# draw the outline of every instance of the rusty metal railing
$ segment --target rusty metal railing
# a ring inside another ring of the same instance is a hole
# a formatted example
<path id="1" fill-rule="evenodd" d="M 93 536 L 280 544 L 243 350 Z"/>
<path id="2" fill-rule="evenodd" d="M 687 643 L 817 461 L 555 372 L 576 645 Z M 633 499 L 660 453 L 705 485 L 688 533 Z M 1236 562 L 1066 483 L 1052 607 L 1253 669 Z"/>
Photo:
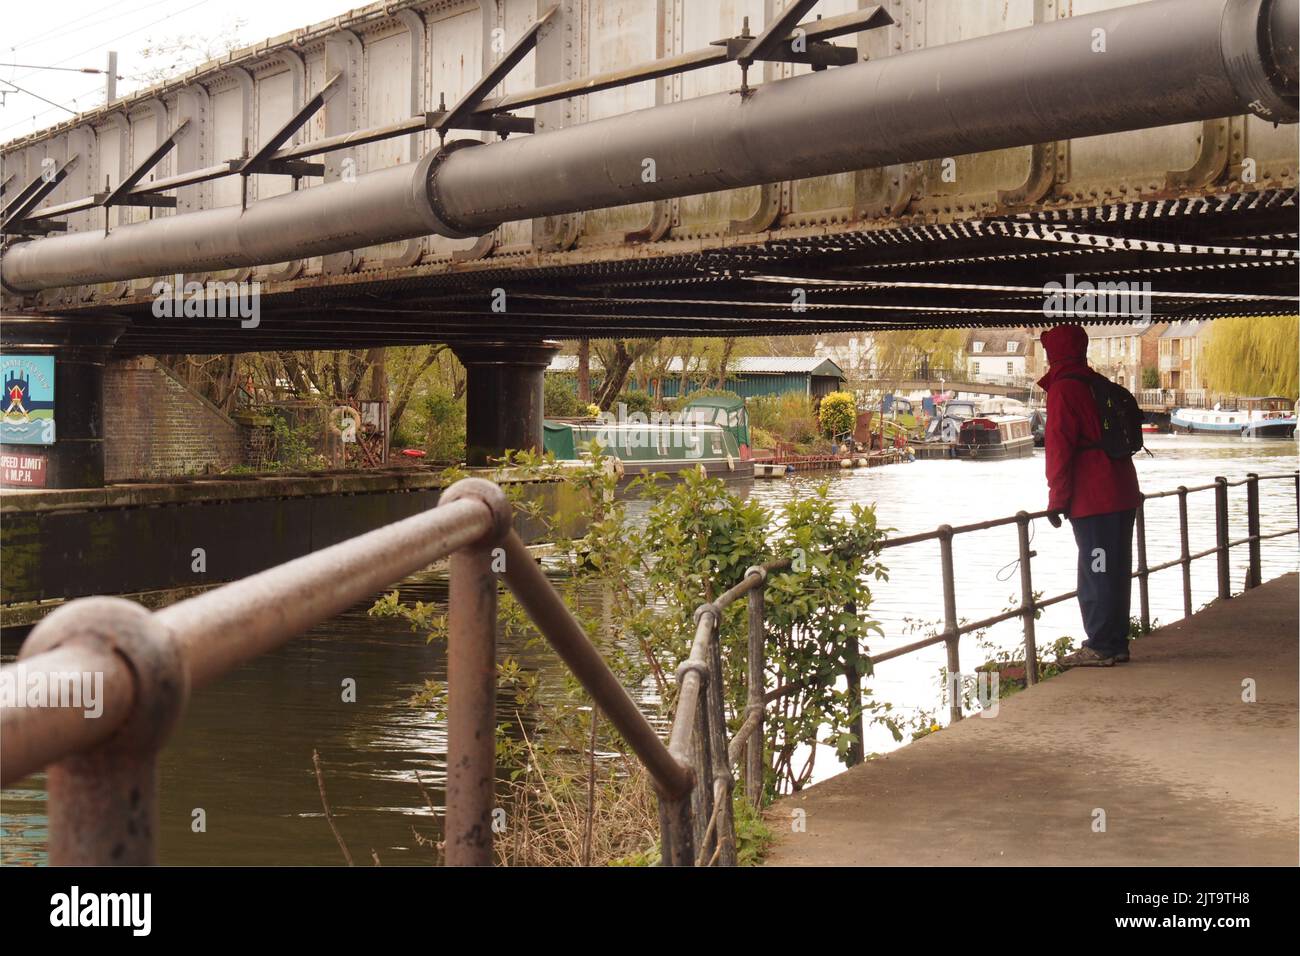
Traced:
<path id="1" fill-rule="evenodd" d="M 678 866 L 735 863 L 735 836 L 732 815 L 733 769 L 744 755 L 743 774 L 746 798 L 756 806 L 761 802 L 765 762 L 762 750 L 764 707 L 802 685 L 798 679 L 773 690 L 766 690 L 764 594 L 768 574 L 791 568 L 790 558 L 747 569 L 744 578 L 716 600 L 697 607 L 695 637 L 688 659 L 677 669 L 680 689 L 669 745 L 670 753 L 695 771 L 692 792 L 676 799 L 661 797 L 660 811 L 664 861 Z M 1300 471 L 1266 475 L 1251 474 L 1234 482 L 1221 477 L 1208 484 L 1143 495 L 1135 519 L 1137 566 L 1129 576 L 1139 582 L 1139 616 L 1143 631 L 1150 630 L 1149 575 L 1177 566 L 1183 569 L 1184 616 L 1192 615 L 1190 564 L 1200 558 L 1217 555 L 1218 598 L 1231 599 L 1229 557 L 1232 547 L 1249 545 L 1249 560 L 1245 588 L 1261 584 L 1261 541 L 1300 533 L 1300 475 Z M 882 540 L 881 551 L 933 541 L 939 542 L 944 606 L 944 627 L 936 634 L 867 658 L 873 666 L 942 643 L 946 645 L 948 675 L 960 674 L 960 641 L 963 636 L 1018 617 L 1022 619 L 1027 683 L 1036 684 L 1039 676 L 1035 623 L 1039 610 L 1078 597 L 1076 590 L 1040 600 L 1033 595 L 1030 521 L 1050 515 L 1046 510 L 958 526 L 943 525 L 932 531 Z M 1016 608 L 972 622 L 958 621 L 952 543 L 958 535 L 1012 525 L 1017 527 L 1021 599 Z M 729 740 L 721 691 L 722 663 L 718 630 L 725 608 L 744 595 L 748 602 L 747 704 L 736 734 Z M 1179 500 L 1181 557 L 1151 567 L 1148 560 L 1145 520 L 1146 501 L 1177 495 Z M 1286 479 L 1296 485 L 1297 526 L 1265 534 L 1260 531 L 1259 482 Z M 1190 493 L 1215 491 L 1216 545 L 1194 554 L 1190 553 L 1187 502 Z M 1248 535 L 1231 541 L 1229 531 L 1228 488 L 1245 485 L 1247 492 Z M 849 765 L 863 761 L 864 716 L 859 706 L 854 727 L 857 741 L 849 755 Z M 855 665 L 845 668 L 847 688 L 860 703 L 862 676 Z M 961 694 L 952 693 L 949 702 L 951 721 L 963 719 Z M 856 647 L 848 660 L 859 658 Z"/>
<path id="2" fill-rule="evenodd" d="M 502 489 L 485 479 L 467 478 L 451 486 L 432 510 L 154 612 L 121 598 L 82 598 L 57 609 L 35 628 L 6 672 L 17 670 L 48 683 L 77 672 L 103 675 L 102 713 L 93 719 L 70 707 L 0 706 L 0 784 L 9 784 L 43 767 L 48 770 L 49 859 L 53 865 L 156 863 L 158 823 L 158 754 L 192 692 L 437 560 L 449 559 L 448 732 L 445 857 L 449 865 L 489 865 L 493 856 L 491 816 L 495 805 L 495 655 L 498 578 L 509 587 L 532 620 L 647 769 L 659 796 L 663 863 L 674 865 L 735 864 L 736 844 L 732 814 L 733 768 L 744 756 L 745 797 L 757 806 L 763 793 L 763 709 L 796 685 L 766 689 L 764 587 L 769 574 L 791 567 L 788 559 L 748 569 L 742 581 L 696 611 L 694 643 L 677 673 L 680 694 L 667 743 L 660 738 L 576 621 L 512 527 L 512 511 Z M 1027 676 L 1038 677 L 1033 625 L 1037 610 L 1074 597 L 1075 592 L 1035 601 L 1030 571 L 1029 522 L 1048 512 L 1020 513 L 1011 517 L 885 540 L 884 550 L 937 539 L 941 548 L 945 612 L 943 632 L 870 658 L 878 664 L 940 642 L 947 643 L 949 673 L 959 673 L 958 643 L 963 635 L 1020 615 L 1024 621 Z M 1226 481 L 1145 496 L 1136 523 L 1141 619 L 1149 627 L 1148 576 L 1182 565 L 1186 613 L 1191 614 L 1190 563 L 1214 553 L 1219 557 L 1219 597 L 1231 597 L 1227 555 L 1236 545 L 1249 545 L 1248 588 L 1260 584 L 1260 542 L 1298 532 L 1300 526 L 1263 535 L 1259 522 L 1259 481 L 1285 478 L 1295 482 L 1300 516 L 1300 472 Z M 954 536 L 1011 524 L 1019 529 L 1022 598 L 1021 607 L 972 623 L 957 623 L 952 552 Z M 747 705 L 737 732 L 728 739 L 718 629 L 724 609 L 744 596 L 748 603 Z M 1147 566 L 1144 501 L 1173 495 L 1180 499 L 1181 558 Z M 1187 495 L 1212 489 L 1216 492 L 1216 547 L 1189 554 Z M 1227 488 L 1247 486 L 1248 536 L 1229 540 Z M 848 686 L 860 695 L 860 675 L 851 668 Z M 856 759 L 862 759 L 860 713 Z M 951 716 L 961 720 L 959 700 Z"/>
<path id="3" fill-rule="evenodd" d="M 158 823 L 158 754 L 191 693 L 431 563 L 449 557 L 448 734 L 445 858 L 449 865 L 486 865 L 492 862 L 492 812 L 495 805 L 496 564 L 506 569 L 499 575 L 643 764 L 666 800 L 691 790 L 692 772 L 671 754 L 580 627 L 512 527 L 512 511 L 502 489 L 485 479 L 469 478 L 455 483 L 431 510 L 155 612 L 123 599 L 102 597 L 76 600 L 54 611 L 34 629 L 8 670 L 22 668 L 26 678 L 49 681 L 74 672 L 103 674 L 103 712 L 95 719 L 68 707 L 0 707 L 0 783 L 8 784 L 44 767 L 48 769 L 49 860 L 53 865 L 156 863 Z"/>

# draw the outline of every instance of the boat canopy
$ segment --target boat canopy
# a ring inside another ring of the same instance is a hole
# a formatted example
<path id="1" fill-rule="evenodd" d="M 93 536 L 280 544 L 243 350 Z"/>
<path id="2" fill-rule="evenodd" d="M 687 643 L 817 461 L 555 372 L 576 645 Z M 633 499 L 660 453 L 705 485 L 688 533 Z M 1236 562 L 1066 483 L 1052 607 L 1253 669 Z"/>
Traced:
<path id="1" fill-rule="evenodd" d="M 751 441 L 748 416 L 744 400 L 738 397 L 713 395 L 693 398 L 682 408 L 687 421 L 699 424 L 713 424 L 722 427 L 732 435 L 739 446 L 751 446 Z"/>
<path id="2" fill-rule="evenodd" d="M 690 461 L 725 458 L 738 459 L 742 457 L 734 436 L 727 429 L 711 424 L 669 424 L 607 423 L 599 421 L 569 421 L 545 420 L 544 425 L 544 449 L 562 460 L 575 460 L 586 456 L 592 441 L 598 442 L 605 453 L 628 462 L 671 461 Z"/>

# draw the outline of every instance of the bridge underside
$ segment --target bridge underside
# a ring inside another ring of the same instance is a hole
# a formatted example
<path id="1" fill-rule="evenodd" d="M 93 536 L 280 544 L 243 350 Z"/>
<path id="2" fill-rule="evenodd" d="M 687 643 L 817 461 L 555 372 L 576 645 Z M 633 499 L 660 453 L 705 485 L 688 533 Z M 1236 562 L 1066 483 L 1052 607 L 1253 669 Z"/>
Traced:
<path id="1" fill-rule="evenodd" d="M 1032 325 L 1054 320 L 1044 316 L 1044 284 L 1067 281 L 1150 283 L 1150 317 L 1162 320 L 1296 313 L 1296 191 L 1290 188 L 1087 207 L 1044 209 L 1013 216 L 941 223 L 920 219 L 883 229 L 859 222 L 767 233 L 509 255 L 504 249 L 482 260 L 437 261 L 406 268 L 263 283 L 257 328 L 241 328 L 239 319 L 157 318 L 151 294 L 59 313 L 130 319 L 116 347 L 117 354 L 226 353 L 288 349 L 347 348 L 439 342 L 536 341 L 542 338 L 804 334 L 873 329 Z"/>

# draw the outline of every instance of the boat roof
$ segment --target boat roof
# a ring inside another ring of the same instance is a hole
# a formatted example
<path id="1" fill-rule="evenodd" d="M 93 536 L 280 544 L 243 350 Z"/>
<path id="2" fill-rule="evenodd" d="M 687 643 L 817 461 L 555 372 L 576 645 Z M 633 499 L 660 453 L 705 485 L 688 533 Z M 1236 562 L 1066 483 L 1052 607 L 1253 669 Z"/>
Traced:
<path id="1" fill-rule="evenodd" d="M 629 430 L 645 431 L 684 430 L 695 432 L 724 432 L 723 427 L 713 424 L 686 422 L 674 423 L 604 422 L 598 419 L 578 421 L 546 419 L 543 427 L 555 430 L 569 428 L 585 430 L 607 430 L 611 432 Z"/>
<path id="2" fill-rule="evenodd" d="M 738 397 L 714 395 L 691 398 L 683 408 L 700 407 L 722 408 L 729 410 L 741 408 L 745 406 L 744 400 Z"/>

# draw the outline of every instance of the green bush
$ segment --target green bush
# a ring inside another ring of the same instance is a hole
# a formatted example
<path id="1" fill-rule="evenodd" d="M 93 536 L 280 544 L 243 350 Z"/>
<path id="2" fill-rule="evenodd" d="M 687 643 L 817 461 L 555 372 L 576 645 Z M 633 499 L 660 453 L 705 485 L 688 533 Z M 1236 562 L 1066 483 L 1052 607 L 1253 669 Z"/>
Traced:
<path id="1" fill-rule="evenodd" d="M 822 398 L 819 413 L 819 422 L 823 436 L 834 438 L 852 433 L 856 422 L 856 402 L 852 393 L 845 391 L 831 392 Z"/>
<path id="2" fill-rule="evenodd" d="M 770 433 L 776 431 L 779 418 L 779 401 L 777 396 L 772 395 L 750 397 L 746 402 L 746 406 L 750 422 L 751 428 L 764 430 Z"/>
<path id="3" fill-rule="evenodd" d="M 1159 388 L 1159 375 L 1156 367 L 1147 367 L 1142 370 L 1142 388 L 1147 389 Z"/>
<path id="4" fill-rule="evenodd" d="M 819 436 L 819 425 L 810 396 L 798 393 L 787 393 L 777 398 L 777 419 L 771 429 L 774 434 L 789 442 L 798 443 L 810 442 Z"/>
<path id="5" fill-rule="evenodd" d="M 752 447 L 771 450 L 775 449 L 778 441 L 774 435 L 765 429 L 753 426 L 751 421 L 751 431 Z"/>
<path id="6" fill-rule="evenodd" d="M 578 396 L 576 380 L 573 376 L 548 374 L 544 378 L 544 414 L 548 417 L 578 417 L 586 414 L 586 403 L 581 401 Z"/>
<path id="7" fill-rule="evenodd" d="M 425 447 L 430 458 L 439 461 L 463 461 L 465 454 L 466 434 L 465 430 L 466 416 L 465 400 L 454 397 L 450 391 L 442 388 L 435 388 L 422 397 L 419 403 L 419 410 L 424 423 Z"/>
<path id="8" fill-rule="evenodd" d="M 648 416 L 654 409 L 654 398 L 647 392 L 636 390 L 619 392 L 610 408 L 616 412 L 619 404 L 624 404 L 628 415 L 639 412 Z"/>

